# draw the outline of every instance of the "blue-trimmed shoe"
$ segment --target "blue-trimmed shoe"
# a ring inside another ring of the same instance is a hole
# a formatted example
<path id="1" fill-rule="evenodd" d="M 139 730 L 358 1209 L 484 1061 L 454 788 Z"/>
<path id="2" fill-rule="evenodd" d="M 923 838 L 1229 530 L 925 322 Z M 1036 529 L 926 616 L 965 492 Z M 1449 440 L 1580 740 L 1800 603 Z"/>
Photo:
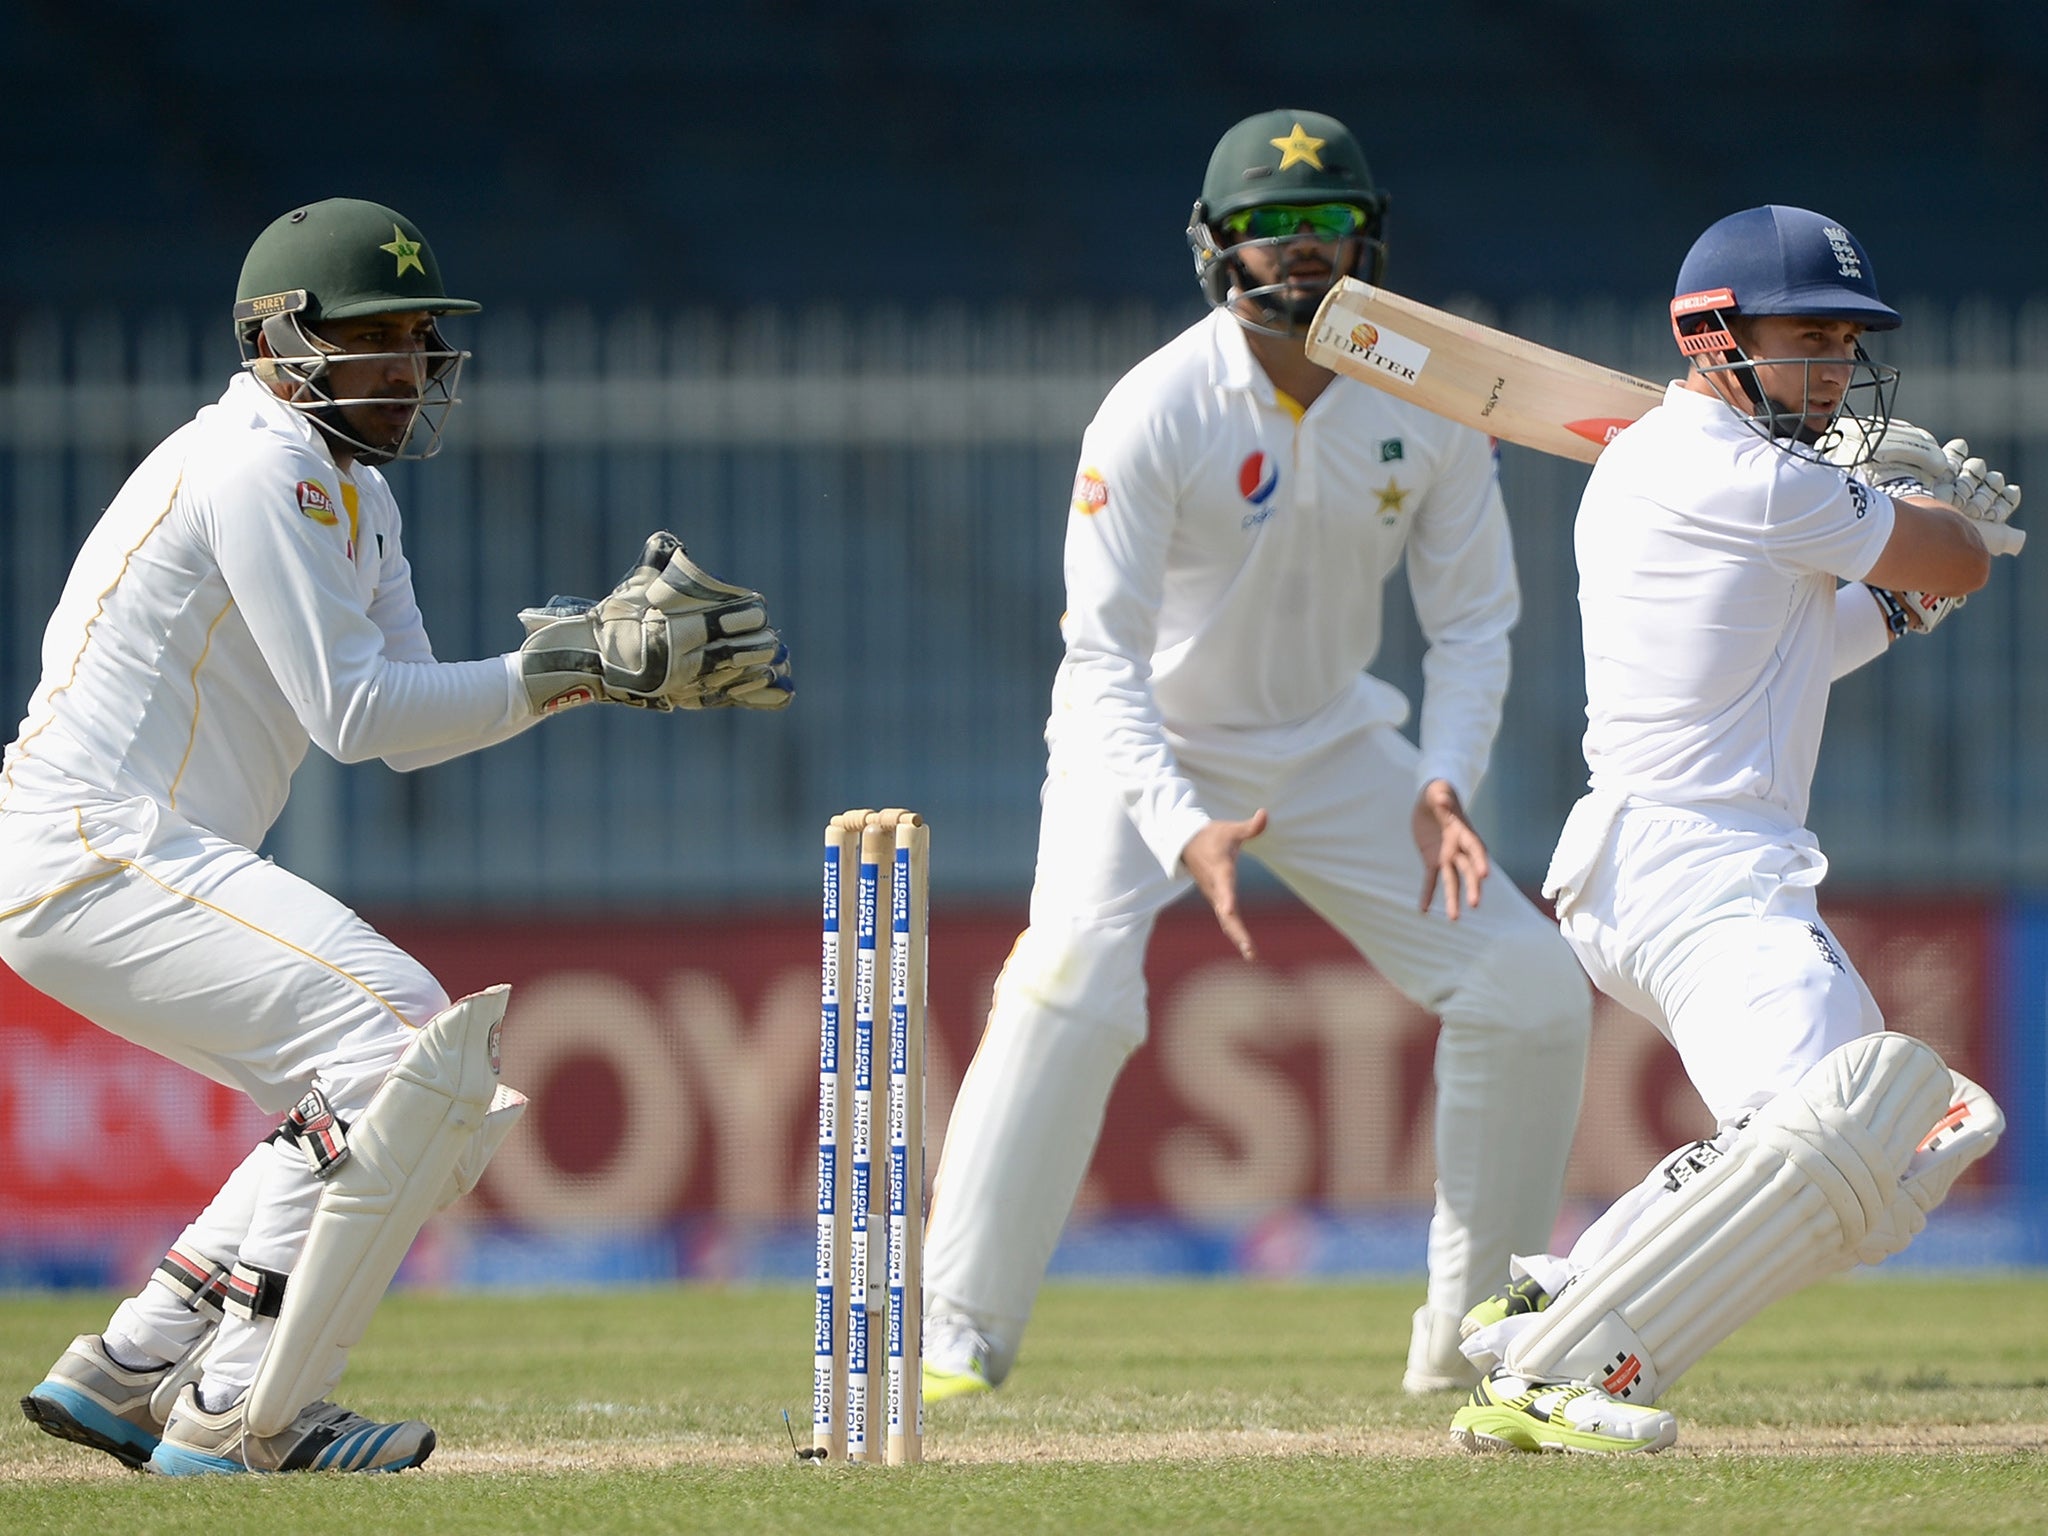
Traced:
<path id="1" fill-rule="evenodd" d="M 424 1463 L 437 1442 L 433 1429 L 419 1422 L 378 1423 L 325 1401 L 309 1404 L 286 1429 L 268 1437 L 247 1434 L 243 1419 L 244 1398 L 220 1413 L 209 1413 L 200 1406 L 196 1387 L 188 1387 L 179 1397 L 149 1462 L 150 1469 L 164 1475 L 186 1475 L 315 1471 L 396 1472 Z"/>
<path id="2" fill-rule="evenodd" d="M 49 1434 L 108 1453 L 133 1470 L 146 1467 L 159 1442 L 172 1404 L 181 1389 L 199 1376 L 203 1350 L 195 1349 L 178 1362 L 137 1369 L 124 1368 L 107 1352 L 101 1335 L 79 1335 L 51 1368 L 44 1381 L 19 1401 L 25 1417 Z"/>

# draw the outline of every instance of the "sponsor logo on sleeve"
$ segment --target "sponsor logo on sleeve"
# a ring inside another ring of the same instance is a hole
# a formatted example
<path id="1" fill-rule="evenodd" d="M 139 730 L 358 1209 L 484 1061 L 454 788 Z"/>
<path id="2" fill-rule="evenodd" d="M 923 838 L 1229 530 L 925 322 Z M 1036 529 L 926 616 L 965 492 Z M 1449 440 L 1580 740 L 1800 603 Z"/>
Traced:
<path id="1" fill-rule="evenodd" d="M 295 486 L 299 509 L 304 515 L 323 526 L 333 527 L 338 525 L 339 517 L 334 501 L 325 488 L 316 482 L 302 481 Z"/>
<path id="2" fill-rule="evenodd" d="M 1861 482 L 1851 479 L 1845 482 L 1853 505 L 1855 517 L 1860 520 L 1866 515 L 1869 507 L 1869 492 Z"/>
<path id="3" fill-rule="evenodd" d="M 1071 505 L 1074 512 L 1083 515 L 1093 515 L 1108 506 L 1110 494 L 1106 479 L 1099 470 L 1091 466 L 1083 469 L 1076 478 Z"/>

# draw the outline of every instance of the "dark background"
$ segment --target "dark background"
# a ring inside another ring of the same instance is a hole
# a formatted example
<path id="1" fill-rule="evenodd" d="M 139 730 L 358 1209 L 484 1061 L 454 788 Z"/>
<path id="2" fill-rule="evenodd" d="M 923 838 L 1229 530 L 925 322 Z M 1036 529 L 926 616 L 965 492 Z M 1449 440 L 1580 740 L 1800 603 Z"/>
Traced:
<path id="1" fill-rule="evenodd" d="M 1848 223 L 1871 249 L 1888 294 L 2019 297 L 2038 286 L 2048 215 L 2048 29 L 2039 0 L 1868 0 L 1663 6 L 1487 0 L 1303 5 L 1214 0 L 960 4 L 923 0 L 774 0 L 752 5 L 606 5 L 477 0 L 280 7 L 243 0 L 13 0 L 0 6 L 0 176 L 9 234 L 0 244 L 0 307 L 227 303 L 243 250 L 261 226 L 296 203 L 341 193 L 392 203 L 424 227 L 455 290 L 500 305 L 576 297 L 595 306 L 876 298 L 1191 299 L 1180 235 L 1211 146 L 1236 118 L 1277 105 L 1321 108 L 1349 122 L 1393 198 L 1391 281 L 1425 300 L 1465 292 L 1505 305 L 1531 296 L 1665 292 L 1690 239 L 1715 216 L 1764 201 L 1801 202 Z"/>

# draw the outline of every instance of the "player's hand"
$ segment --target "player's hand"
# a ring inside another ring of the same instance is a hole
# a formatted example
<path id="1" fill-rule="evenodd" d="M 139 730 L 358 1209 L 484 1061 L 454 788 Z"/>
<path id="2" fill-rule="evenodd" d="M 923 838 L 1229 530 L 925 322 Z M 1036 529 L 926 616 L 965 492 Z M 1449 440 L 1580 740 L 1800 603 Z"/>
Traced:
<path id="1" fill-rule="evenodd" d="M 1822 441 L 1823 456 L 1871 486 L 1892 495 L 1928 495 L 1931 488 L 1954 480 L 1954 467 L 1933 434 L 1899 417 L 1879 422 L 1846 415 L 1838 419 L 1829 436 Z"/>
<path id="2" fill-rule="evenodd" d="M 521 650 L 523 677 L 535 709 L 547 713 L 596 699 L 658 710 L 728 707 L 780 709 L 792 701 L 788 652 L 779 634 L 766 623 L 765 603 L 760 594 L 719 581 L 697 566 L 674 536 L 662 531 L 649 538 L 636 565 L 604 600 L 557 598 L 519 615 L 529 634 Z"/>
<path id="3" fill-rule="evenodd" d="M 1256 960 L 1256 950 L 1237 908 L 1236 860 L 1243 844 L 1265 831 L 1269 819 L 1266 810 L 1260 809 L 1243 821 L 1210 821 L 1189 839 L 1181 854 L 1181 862 L 1213 909 L 1220 927 L 1246 961 Z"/>
<path id="4" fill-rule="evenodd" d="M 1980 524 L 2004 525 L 2019 506 L 2022 492 L 2017 484 L 2009 484 L 2001 472 L 1990 469 L 1983 458 L 1970 455 L 1968 441 L 1958 438 L 1943 445 L 1943 452 L 1954 470 L 1948 494 L 1934 493 L 1941 500 Z M 1993 555 L 2018 552 L 2018 546 L 2002 539 L 1995 543 L 1988 535 L 1985 540 Z M 2008 530 L 2009 534 L 2025 539 L 2020 530 Z M 1980 525 L 1980 536 L 1988 532 Z"/>
<path id="5" fill-rule="evenodd" d="M 708 665 L 699 694 L 676 699 L 676 707 L 686 709 L 738 707 L 764 711 L 781 710 L 794 701 L 788 648 L 774 629 L 765 628 L 745 637 L 748 643 L 744 651 L 731 647 L 720 650 L 721 642 L 707 644 L 707 655 L 717 650 L 720 658 Z"/>
<path id="6" fill-rule="evenodd" d="M 1942 596 L 1930 593 L 1882 589 L 1866 584 L 1884 615 L 1888 631 L 1894 640 L 1908 633 L 1927 633 L 1968 601 L 1965 595 Z"/>
<path id="7" fill-rule="evenodd" d="M 1444 780 L 1432 780 L 1417 799 L 1412 816 L 1412 831 L 1426 871 L 1419 910 L 1427 912 L 1441 883 L 1447 918 L 1456 922 L 1462 909 L 1478 907 L 1482 886 L 1490 871 L 1490 861 L 1483 840 L 1468 822 L 1456 791 Z"/>

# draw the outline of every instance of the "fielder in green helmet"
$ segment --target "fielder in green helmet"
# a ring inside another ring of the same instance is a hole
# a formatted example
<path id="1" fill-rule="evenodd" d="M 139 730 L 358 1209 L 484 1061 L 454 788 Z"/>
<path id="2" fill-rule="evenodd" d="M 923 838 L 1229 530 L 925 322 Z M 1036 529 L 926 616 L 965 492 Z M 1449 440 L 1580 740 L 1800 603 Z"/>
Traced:
<path id="1" fill-rule="evenodd" d="M 1239 954 L 1252 959 L 1257 921 L 1237 901 L 1239 857 L 1257 860 L 1319 912 L 1409 1001 L 1443 1020 L 1435 1056 L 1435 1212 L 1427 1245 L 1428 1287 L 1413 1317 L 1403 1387 L 1416 1394 L 1473 1386 L 1478 1373 L 1459 1350 L 1459 1324 L 1513 1255 L 1546 1241 L 1558 1212 L 1588 1047 L 1591 1003 L 1584 978 L 1554 926 L 1493 866 L 1465 807 L 1480 785 L 1501 717 L 1520 595 L 1494 457 L 1485 437 L 1307 359 L 1307 322 L 1338 275 L 1379 276 L 1386 203 L 1351 132 L 1325 113 L 1280 109 L 1231 126 L 1212 154 L 1188 232 L 1211 311 L 1124 374 L 1084 432 L 1066 527 L 1064 656 L 1054 684 L 1031 921 L 1010 955 L 950 1122 L 925 1251 L 924 1383 L 927 1402 L 996 1389 L 1016 1364 L 1039 1287 L 1106 1123 L 1114 1082 L 1149 1028 L 1145 954 L 1156 915 L 1193 886 Z M 1400 732 L 1410 701 L 1370 670 L 1380 654 L 1390 579 L 1402 572 L 1426 649 L 1416 742 Z M 1268 1196 L 1253 1155 L 1200 1151 L 1161 1175 L 1161 1197 L 1211 1210 Z M 1407 1118 L 1357 1135 L 1405 1138 Z M 1339 1112 L 1371 1118 L 1363 1100 Z"/>
<path id="2" fill-rule="evenodd" d="M 412 223 L 378 203 L 338 199 L 302 207 L 267 227 L 248 254 L 234 310 L 247 367 L 135 469 L 83 544 L 46 630 L 48 668 L 0 765 L 0 960 L 30 985 L 116 1035 L 247 1095 L 275 1124 L 99 1332 L 78 1334 L 20 1405 L 43 1431 L 166 1475 L 404 1470 L 427 1460 L 437 1437 L 424 1422 L 375 1423 L 328 1400 L 360 1331 L 426 1216 L 470 1190 L 525 1101 L 495 1079 L 507 988 L 455 1000 L 423 966 L 333 897 L 259 854 L 308 749 L 410 772 L 494 745 L 575 704 L 603 701 L 653 710 L 784 707 L 792 700 L 787 656 L 759 594 L 709 578 L 668 532 L 653 535 L 625 580 L 600 601 L 558 598 L 520 613 L 524 644 L 476 661 L 437 659 L 416 600 L 398 504 L 378 464 L 433 452 L 463 356 L 440 338 L 438 317 L 479 307 L 447 294 L 433 253 Z"/>
<path id="3" fill-rule="evenodd" d="M 304 414 L 332 440 L 336 453 L 375 466 L 399 458 L 427 458 L 437 453 L 466 352 L 448 347 L 436 322 L 440 315 L 478 312 L 477 302 L 448 296 L 434 252 L 416 227 L 393 209 L 362 199 L 335 198 L 298 208 L 274 221 L 254 242 L 242 267 L 233 313 L 245 366 L 288 404 Z"/>
<path id="4" fill-rule="evenodd" d="M 1277 109 L 1247 118 L 1228 131 L 1214 150 L 1186 232 L 1203 290 L 1213 306 L 1226 307 L 1246 327 L 1280 337 L 1304 335 L 1319 303 L 1336 276 L 1348 275 L 1379 283 L 1387 257 L 1383 226 L 1390 196 L 1375 185 L 1364 154 L 1350 131 L 1334 118 L 1315 112 Z"/>

